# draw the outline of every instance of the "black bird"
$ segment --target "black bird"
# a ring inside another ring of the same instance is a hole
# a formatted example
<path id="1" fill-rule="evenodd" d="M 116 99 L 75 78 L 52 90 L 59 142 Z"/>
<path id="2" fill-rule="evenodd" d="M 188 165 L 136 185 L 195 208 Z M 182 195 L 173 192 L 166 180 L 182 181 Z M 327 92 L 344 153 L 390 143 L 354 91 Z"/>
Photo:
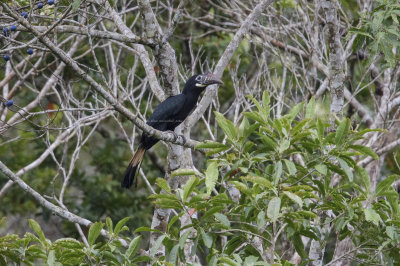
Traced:
<path id="1" fill-rule="evenodd" d="M 206 87 L 213 84 L 223 84 L 223 82 L 211 73 L 206 74 L 194 75 L 185 83 L 182 93 L 168 98 L 157 106 L 152 114 L 147 121 L 147 125 L 161 131 L 172 131 L 185 120 L 188 115 L 189 115 L 196 105 L 199 97 Z M 129 188 L 132 186 L 135 175 L 142 161 L 145 152 L 158 142 L 160 140 L 156 138 L 143 133 L 138 147 L 132 158 L 128 167 L 125 172 L 121 185 L 124 188 Z"/>

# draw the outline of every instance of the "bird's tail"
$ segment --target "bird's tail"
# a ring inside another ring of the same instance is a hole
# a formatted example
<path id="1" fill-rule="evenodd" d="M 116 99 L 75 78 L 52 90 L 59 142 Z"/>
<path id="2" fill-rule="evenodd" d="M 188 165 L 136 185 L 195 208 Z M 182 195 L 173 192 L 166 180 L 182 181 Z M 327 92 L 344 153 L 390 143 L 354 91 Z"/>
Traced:
<path id="1" fill-rule="evenodd" d="M 123 179 L 121 183 L 121 187 L 126 188 L 130 188 L 132 185 L 135 178 L 136 172 L 140 167 L 140 165 L 143 159 L 143 157 L 146 151 L 146 149 L 140 145 L 139 145 L 138 149 L 137 149 L 132 158 L 129 165 L 124 174 L 124 175 Z"/>

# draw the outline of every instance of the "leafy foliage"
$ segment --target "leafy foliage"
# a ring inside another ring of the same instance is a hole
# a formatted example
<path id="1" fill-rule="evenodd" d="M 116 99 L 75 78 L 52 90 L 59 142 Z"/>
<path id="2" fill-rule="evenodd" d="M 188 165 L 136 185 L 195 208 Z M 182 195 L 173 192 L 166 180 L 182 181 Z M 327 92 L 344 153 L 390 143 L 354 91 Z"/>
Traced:
<path id="1" fill-rule="evenodd" d="M 261 103 L 252 98 L 257 110 L 246 113 L 238 127 L 218 113 L 217 122 L 227 136 L 226 144 L 214 142 L 200 144 L 200 148 L 208 148 L 208 154 L 219 154 L 210 160 L 204 174 L 186 169 L 179 169 L 171 175 L 190 175 L 184 188 L 172 189 L 164 179 L 157 179 L 156 183 L 164 192 L 148 197 L 159 207 L 175 209 L 179 215 L 172 217 L 165 232 L 145 227 L 136 228 L 135 233 L 155 232 L 160 235 L 147 254 L 137 254 L 141 237 L 121 237 L 129 246 L 123 247 L 120 240 L 121 232 L 128 230 L 128 217 L 114 225 L 108 217 L 105 222 L 110 239 L 105 240 L 99 236 L 105 224 L 99 221 L 91 226 L 88 233 L 88 246 L 74 239 L 64 238 L 52 242 L 45 237 L 38 223 L 30 220 L 30 226 L 36 234 L 27 233 L 21 238 L 15 235 L 10 235 L 0 238 L 0 258 L 4 263 L 13 262 L 31 264 L 37 260 L 53 265 L 66 264 L 105 264 L 109 265 L 132 264 L 148 261 L 171 265 L 185 261 L 184 251 L 185 243 L 189 238 L 195 243 L 191 252 L 203 254 L 209 265 L 225 264 L 234 265 L 250 264 L 267 266 L 267 262 L 291 265 L 285 255 L 287 249 L 295 249 L 304 263 L 308 262 L 308 245 L 302 241 L 302 236 L 319 241 L 331 239 L 350 237 L 356 248 L 355 255 L 361 261 L 371 263 L 400 262 L 400 213 L 398 196 L 391 185 L 399 177 L 393 174 L 379 183 L 373 194 L 367 173 L 353 158 L 370 156 L 377 159 L 376 153 L 366 147 L 356 144 L 369 130 L 358 131 L 352 130 L 350 121 L 346 118 L 338 122 L 337 132 L 329 132 L 330 125 L 323 120 L 315 117 L 316 104 L 313 99 L 305 106 L 301 103 L 285 116 L 272 120 L 269 115 L 269 95 L 264 93 Z M 179 220 L 182 215 L 189 215 L 192 223 L 182 229 Z M 157 257 L 157 251 L 162 244 L 166 247 L 166 256 Z M 331 232 L 324 232 L 320 229 L 323 224 L 330 224 Z M 235 190 L 241 193 L 237 202 L 231 195 Z M 339 184 L 333 187 L 329 184 L 334 178 Z M 306 118 L 300 119 L 303 109 Z M 376 257 L 376 249 L 381 255 Z"/>
<path id="2" fill-rule="evenodd" d="M 350 29 L 349 33 L 357 35 L 354 41 L 353 50 L 357 51 L 365 45 L 370 55 L 367 61 L 369 65 L 379 52 L 383 52 L 386 65 L 386 67 L 394 67 L 397 61 L 398 57 L 393 51 L 399 49 L 400 45 L 399 41 L 400 35 L 398 30 L 400 17 L 400 7 L 397 0 L 376 0 L 378 6 L 372 11 L 371 15 L 361 14 L 362 23 L 360 27 Z"/>
<path id="3" fill-rule="evenodd" d="M 195 252 L 204 252 L 210 265 L 221 263 L 232 265 L 240 265 L 247 260 L 258 261 L 259 265 L 265 262 L 288 263 L 285 254 L 287 248 L 294 248 L 306 264 L 308 255 L 307 245 L 301 241 L 301 235 L 319 241 L 331 238 L 343 239 L 349 236 L 357 248 L 356 257 L 363 261 L 379 263 L 375 250 L 379 249 L 384 259 L 400 262 L 399 249 L 399 226 L 398 197 L 391 185 L 398 177 L 394 176 L 387 178 L 379 184 L 376 193 L 371 193 L 369 179 L 364 169 L 358 166 L 354 156 L 378 158 L 373 151 L 361 145 L 355 145 L 368 131 L 356 131 L 351 129 L 350 120 L 346 118 L 339 122 L 336 132 L 328 132 L 329 124 L 319 118 L 315 119 L 316 102 L 312 99 L 305 108 L 305 118 L 301 120 L 297 118 L 304 107 L 301 103 L 285 116 L 274 120 L 269 119 L 269 97 L 265 92 L 262 103 L 252 99 L 258 110 L 246 113 L 240 125 L 236 127 L 219 113 L 216 117 L 219 125 L 227 136 L 227 144 L 207 143 L 201 144 L 200 148 L 209 148 L 208 154 L 221 154 L 210 160 L 210 164 L 196 187 L 190 181 L 190 190 L 184 187 L 184 193 L 179 189 L 173 191 L 169 188 L 165 189 L 166 194 L 155 194 L 150 197 L 159 207 L 172 208 L 182 212 L 192 209 L 198 211 L 198 218 L 192 217 L 190 228 L 198 232 L 193 241 L 197 243 Z M 183 249 L 179 244 L 184 236 L 180 235 L 179 225 L 174 220 L 163 240 L 169 252 L 182 254 L 178 257 L 183 259 Z M 232 184 L 241 194 L 239 202 L 234 202 L 230 197 Z M 327 235 L 318 228 L 325 224 L 330 224 L 333 230 Z M 262 241 L 262 250 L 269 250 L 272 254 L 265 254 L 260 251 L 257 241 Z M 332 188 L 329 182 L 335 178 L 340 184 Z M 222 177 L 214 184 L 217 167 Z M 221 246 L 222 236 L 227 237 L 227 243 Z M 192 197 L 188 197 L 188 191 L 193 191 Z M 381 197 L 388 197 L 393 200 L 385 200 Z M 273 253 L 277 259 L 273 261 Z"/>
<path id="4" fill-rule="evenodd" d="M 27 233 L 21 238 L 16 235 L 8 235 L 0 238 L 0 265 L 11 265 L 11 263 L 31 265 L 97 265 L 131 265 L 141 261 L 149 260 L 149 258 L 142 256 L 138 253 L 141 236 L 138 236 L 132 239 L 128 238 L 122 239 L 118 233 L 129 229 L 124 225 L 129 218 L 125 218 L 118 223 L 114 228 L 110 227 L 108 229 L 110 237 L 109 241 L 104 241 L 104 239 L 98 240 L 100 233 L 104 226 L 104 224 L 100 222 L 95 223 L 90 227 L 88 235 L 88 246 L 78 240 L 71 238 L 61 238 L 53 242 L 46 238 L 39 224 L 33 220 L 29 220 L 30 227 L 36 234 Z M 129 245 L 126 249 L 121 243 L 128 243 Z M 107 219 L 109 225 L 109 219 Z"/>

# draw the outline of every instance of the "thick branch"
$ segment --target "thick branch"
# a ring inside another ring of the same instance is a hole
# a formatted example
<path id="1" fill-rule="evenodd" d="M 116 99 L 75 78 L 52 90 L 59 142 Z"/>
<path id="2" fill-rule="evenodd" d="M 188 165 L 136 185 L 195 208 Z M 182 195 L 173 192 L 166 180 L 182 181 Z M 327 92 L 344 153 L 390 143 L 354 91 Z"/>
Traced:
<path id="1" fill-rule="evenodd" d="M 167 41 L 162 42 L 163 36 L 162 38 L 163 33 L 161 28 L 159 24 L 148 0 L 140 0 L 138 2 L 144 18 L 145 27 L 146 35 L 149 40 L 153 39 L 156 44 L 154 51 L 154 54 L 160 67 L 160 73 L 164 82 L 164 90 L 168 96 L 173 95 L 179 93 L 178 68 L 176 58 L 175 51 Z"/>
<path id="2" fill-rule="evenodd" d="M 337 117 L 341 118 L 343 116 L 344 94 L 344 86 L 345 76 L 343 68 L 344 58 L 344 53 L 340 38 L 341 38 L 339 30 L 340 26 L 338 18 L 338 2 L 334 1 L 324 1 L 321 5 L 325 12 L 325 16 L 328 28 L 329 35 L 328 39 L 330 52 L 329 57 L 329 87 L 331 91 L 331 97 L 332 95 L 330 112 L 331 116 L 331 120 Z"/>

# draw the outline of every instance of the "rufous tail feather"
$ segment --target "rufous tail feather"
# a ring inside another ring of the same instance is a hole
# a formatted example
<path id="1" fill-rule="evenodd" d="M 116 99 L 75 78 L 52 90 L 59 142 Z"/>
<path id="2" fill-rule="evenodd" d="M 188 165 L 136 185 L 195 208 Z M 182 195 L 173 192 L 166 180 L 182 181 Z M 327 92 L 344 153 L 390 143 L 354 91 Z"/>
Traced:
<path id="1" fill-rule="evenodd" d="M 121 183 L 121 187 L 126 188 L 130 188 L 132 185 L 137 171 L 140 167 L 142 161 L 146 150 L 145 148 L 139 145 L 138 149 L 136 151 L 133 156 L 133 157 L 130 162 L 128 167 L 125 172 L 124 175 L 123 179 Z"/>

